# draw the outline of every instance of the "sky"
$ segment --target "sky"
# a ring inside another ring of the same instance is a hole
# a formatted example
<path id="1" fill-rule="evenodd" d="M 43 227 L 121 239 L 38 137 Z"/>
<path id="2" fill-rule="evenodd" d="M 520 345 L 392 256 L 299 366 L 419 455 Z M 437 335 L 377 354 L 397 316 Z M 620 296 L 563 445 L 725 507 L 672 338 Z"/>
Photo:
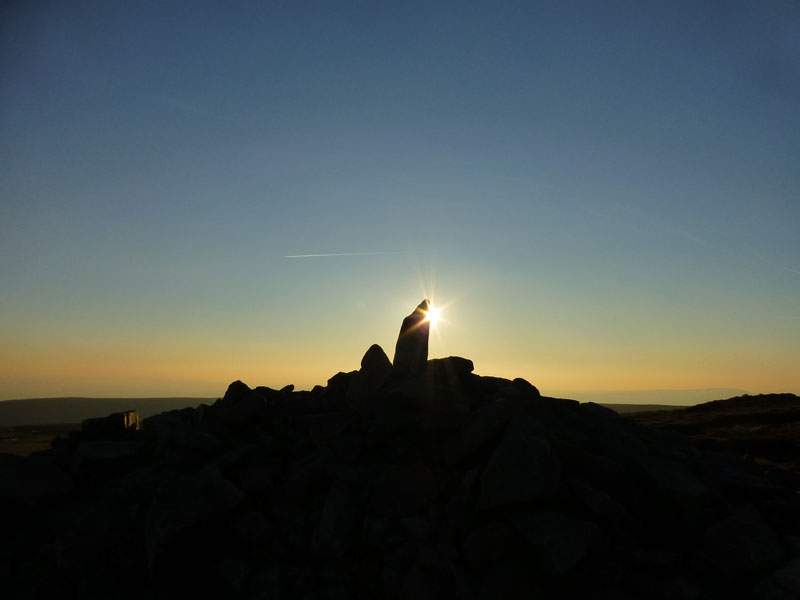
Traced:
<path id="1" fill-rule="evenodd" d="M 222 396 L 229 381 L 308 390 L 340 371 L 356 370 L 367 347 L 378 342 L 391 358 L 400 322 L 426 295 L 444 310 L 432 334 L 429 356 L 465 355 L 481 375 L 527 378 L 546 395 L 585 396 L 617 390 L 698 390 L 722 388 L 758 393 L 800 391 L 800 4 L 792 0 L 757 1 L 353 2 L 17 1 L 2 3 L 0 32 L 0 399 L 51 396 Z"/>

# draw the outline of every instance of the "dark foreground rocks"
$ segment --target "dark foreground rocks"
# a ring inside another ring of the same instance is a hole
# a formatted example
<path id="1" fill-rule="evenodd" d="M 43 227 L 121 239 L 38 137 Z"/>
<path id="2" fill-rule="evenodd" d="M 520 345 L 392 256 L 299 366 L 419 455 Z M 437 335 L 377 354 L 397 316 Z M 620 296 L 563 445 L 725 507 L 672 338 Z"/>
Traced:
<path id="1" fill-rule="evenodd" d="M 0 454 L 0 598 L 144 598 L 339 599 L 650 598 L 679 599 L 752 598 L 800 598 L 800 505 L 797 492 L 747 460 L 720 453 L 699 451 L 680 435 L 645 428 L 599 406 L 541 396 L 529 382 L 473 375 L 471 361 L 454 357 L 430 361 L 415 377 L 392 378 L 384 352 L 373 346 L 357 371 L 339 374 L 311 392 L 233 384 L 217 403 L 155 415 L 135 427 L 76 433 L 47 450 L 24 459 Z"/>
<path id="2" fill-rule="evenodd" d="M 761 465 L 783 474 L 788 485 L 800 488 L 800 396 L 788 394 L 778 394 L 746 395 L 702 404 L 677 410 L 644 412 L 631 414 L 627 417 L 649 427 L 677 431 L 689 437 L 696 446 L 706 450 L 716 451 L 720 450 L 750 457 Z"/>

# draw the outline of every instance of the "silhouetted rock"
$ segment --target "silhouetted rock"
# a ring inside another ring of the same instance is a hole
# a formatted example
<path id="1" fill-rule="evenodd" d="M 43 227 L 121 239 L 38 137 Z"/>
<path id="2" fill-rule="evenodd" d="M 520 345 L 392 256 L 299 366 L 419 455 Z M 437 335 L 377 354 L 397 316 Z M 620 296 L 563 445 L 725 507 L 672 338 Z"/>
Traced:
<path id="1" fill-rule="evenodd" d="M 470 415 L 470 400 L 462 390 L 429 385 L 422 379 L 409 379 L 395 385 L 376 399 L 374 410 L 374 421 L 370 434 L 370 439 L 380 443 L 397 435 L 402 435 L 409 430 L 448 431 L 460 428 Z"/>
<path id="2" fill-rule="evenodd" d="M 702 536 L 695 559 L 700 570 L 712 577 L 728 583 L 751 580 L 759 574 L 779 566 L 786 558 L 784 545 L 780 538 L 754 509 L 740 509 L 735 513 L 711 525 Z"/>
<path id="3" fill-rule="evenodd" d="M 250 388 L 240 380 L 238 380 L 231 383 L 221 401 L 224 404 L 233 404 L 246 395 L 250 393 Z"/>
<path id="4" fill-rule="evenodd" d="M 238 429 L 258 426 L 265 417 L 267 413 L 266 409 L 267 407 L 265 398 L 256 391 L 252 391 L 230 405 L 223 405 L 222 409 L 219 414 L 220 418 L 225 424 Z"/>
<path id="5" fill-rule="evenodd" d="M 511 600 L 526 600 L 534 598 L 544 597 L 529 565 L 524 560 L 515 560 L 497 566 L 488 572 L 482 582 L 478 596 L 479 600 L 490 600 L 500 598 Z"/>
<path id="6" fill-rule="evenodd" d="M 358 498 L 340 486 L 332 486 L 323 507 L 321 516 L 311 539 L 311 551 L 317 556 L 324 558 L 332 558 L 341 556 L 353 549 L 360 510 Z"/>
<path id="7" fill-rule="evenodd" d="M 482 475 L 481 486 L 480 506 L 485 508 L 500 507 L 516 503 L 545 499 L 553 496 L 560 485 L 561 466 L 558 460 L 551 450 L 551 446 L 540 426 L 531 417 L 524 415 L 510 422 L 502 439 L 490 458 Z"/>
<path id="8" fill-rule="evenodd" d="M 424 299 L 412 313 L 403 320 L 396 344 L 392 373 L 394 378 L 404 378 L 423 373 L 425 369 L 428 355 L 429 323 L 426 319 L 430 304 L 429 299 Z"/>
<path id="9" fill-rule="evenodd" d="M 504 557 L 509 543 L 511 533 L 508 525 L 501 521 L 490 521 L 490 522 L 474 530 L 467 535 L 462 544 L 463 553 L 469 567 L 474 571 L 478 571 L 490 568 Z"/>
<path id="10" fill-rule="evenodd" d="M 788 600 L 800 597 L 800 558 L 795 558 L 782 567 L 776 570 L 756 586 L 755 591 L 755 597 L 760 599 L 769 600 L 775 599 Z"/>
<path id="11" fill-rule="evenodd" d="M 146 418 L 142 422 L 142 430 L 145 436 L 167 446 L 183 447 L 209 455 L 221 449 L 221 443 L 214 435 L 202 430 L 199 426 L 201 417 L 205 411 L 185 410 L 186 409 L 166 412 Z"/>
<path id="12" fill-rule="evenodd" d="M 280 390 L 276 390 L 265 386 L 258 386 L 253 390 L 264 398 L 268 404 L 271 404 L 282 401 L 289 397 L 293 389 L 293 385 L 289 385 Z"/>
<path id="13" fill-rule="evenodd" d="M 537 398 L 540 397 L 540 393 L 538 389 L 526 380 L 522 378 L 515 378 L 512 382 L 512 386 L 518 391 L 522 394 Z"/>
<path id="14" fill-rule="evenodd" d="M 389 466 L 382 472 L 375 485 L 373 501 L 373 506 L 378 514 L 397 517 L 412 515 L 433 501 L 437 492 L 436 481 L 432 472 L 428 467 L 422 464 L 399 464 Z"/>
<path id="15" fill-rule="evenodd" d="M 353 408 L 363 415 L 369 415 L 374 409 L 374 394 L 381 389 L 391 376 L 392 370 L 392 365 L 382 348 L 374 343 L 367 351 L 361 361 L 361 368 L 350 382 L 347 392 L 347 401 Z"/>
<path id="16" fill-rule="evenodd" d="M 148 449 L 147 444 L 141 441 L 127 440 L 90 440 L 79 443 L 75 452 L 75 456 L 78 460 L 96 464 L 113 463 L 118 463 L 135 459 L 146 454 Z"/>
<path id="17" fill-rule="evenodd" d="M 502 432 L 505 425 L 512 415 L 510 406 L 496 402 L 481 407 L 471 415 L 471 419 L 444 441 L 443 446 L 443 452 L 445 464 L 452 466 L 475 456 L 498 438 Z"/>
<path id="18" fill-rule="evenodd" d="M 240 491 L 214 467 L 208 467 L 195 473 L 183 475 L 164 481 L 156 491 L 146 519 L 146 541 L 149 572 L 153 578 L 169 577 L 171 568 L 183 561 L 182 552 L 189 552 L 194 536 L 188 536 L 181 541 L 181 535 L 196 526 L 201 526 L 213 517 L 233 508 L 238 504 L 242 496 Z"/>
<path id="19" fill-rule="evenodd" d="M 387 381 L 391 373 L 391 369 L 392 365 L 382 348 L 377 344 L 373 344 L 362 357 L 359 375 L 363 376 L 368 380 L 372 381 L 373 385 L 371 386 L 374 390 L 378 388 Z"/>
<path id="20" fill-rule="evenodd" d="M 38 502 L 71 494 L 75 491 L 75 483 L 69 475 L 53 461 L 46 457 L 40 456 L 32 456 L 25 459 L 16 456 L 0 454 L 0 503 L 4 502 L 25 504 Z"/>
<path id="21" fill-rule="evenodd" d="M 511 517 L 512 523 L 521 536 L 533 546 L 540 559 L 543 570 L 548 573 L 559 576 L 563 576 L 575 570 L 588 556 L 592 544 L 599 534 L 599 528 L 592 523 L 549 511 L 517 513 Z"/>
<path id="22" fill-rule="evenodd" d="M 340 372 L 336 374 L 327 381 L 326 391 L 328 395 L 337 399 L 344 399 L 348 391 L 355 379 L 358 371 L 352 371 L 350 372 Z"/>
<path id="23" fill-rule="evenodd" d="M 426 367 L 428 379 L 434 384 L 448 386 L 457 385 L 465 383 L 474 369 L 473 361 L 465 358 L 454 356 L 449 357 L 429 360 Z"/>
<path id="24" fill-rule="evenodd" d="M 98 438 L 118 438 L 130 431 L 136 431 L 140 429 L 139 419 L 137 411 L 131 410 L 111 414 L 105 417 L 88 419 L 82 422 L 81 427 L 82 433 L 86 436 Z"/>
<path id="25" fill-rule="evenodd" d="M 602 406 L 546 397 L 526 380 L 477 376 L 469 359 L 450 357 L 424 361 L 428 345 L 412 335 L 398 344 L 399 371 L 376 344 L 365 353 L 358 371 L 340 372 L 310 392 L 233 383 L 215 404 L 166 412 L 144 420 L 140 431 L 115 415 L 92 422 L 51 449 L 23 459 L 0 453 L 0 597 L 239 598 L 455 598 L 478 599 L 511 598 L 663 599 L 796 598 L 800 590 L 800 498 L 793 478 L 779 477 L 743 457 L 699 449 L 679 433 L 645 428 Z M 715 418 L 712 410 L 697 410 L 706 419 Z"/>

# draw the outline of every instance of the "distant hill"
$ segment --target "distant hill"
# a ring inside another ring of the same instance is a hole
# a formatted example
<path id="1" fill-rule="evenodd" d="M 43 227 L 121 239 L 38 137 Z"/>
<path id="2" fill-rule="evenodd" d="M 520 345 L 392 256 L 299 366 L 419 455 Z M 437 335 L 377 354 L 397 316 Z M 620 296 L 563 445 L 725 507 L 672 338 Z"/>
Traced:
<path id="1" fill-rule="evenodd" d="M 632 404 L 602 403 L 598 403 L 605 407 L 609 408 L 620 414 L 624 414 L 644 412 L 663 411 L 671 411 L 686 408 L 685 406 L 679 406 L 668 404 Z"/>
<path id="2" fill-rule="evenodd" d="M 797 474 L 796 482 L 800 483 L 800 397 L 790 393 L 776 394 L 748 395 L 714 401 L 676 410 L 647 412 L 639 412 L 627 416 L 645 426 L 681 432 L 691 438 L 699 447 L 709 450 L 725 450 L 748 456 L 765 466 L 776 467 L 792 471 Z"/>
<path id="3" fill-rule="evenodd" d="M 586 391 L 562 392 L 561 397 L 572 398 L 582 402 L 592 402 L 604 405 L 619 405 L 623 404 L 689 406 L 725 398 L 729 398 L 746 394 L 745 390 L 734 388 L 706 388 L 704 389 L 664 389 L 642 390 L 600 391 Z"/>
<path id="4" fill-rule="evenodd" d="M 43 425 L 70 423 L 78 423 L 86 419 L 126 410 L 137 410 L 141 419 L 170 410 L 188 407 L 196 407 L 204 403 L 209 404 L 214 402 L 216 398 L 177 397 L 157 398 L 104 398 L 65 397 L 61 398 L 43 398 L 0 401 L 0 426 Z"/>

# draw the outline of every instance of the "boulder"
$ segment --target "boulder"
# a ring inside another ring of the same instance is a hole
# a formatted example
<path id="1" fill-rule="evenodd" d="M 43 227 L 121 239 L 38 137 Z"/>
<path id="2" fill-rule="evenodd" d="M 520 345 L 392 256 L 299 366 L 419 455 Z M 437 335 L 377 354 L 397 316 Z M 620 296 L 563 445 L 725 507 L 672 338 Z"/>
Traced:
<path id="1" fill-rule="evenodd" d="M 765 600 L 778 598 L 793 599 L 800 597 L 800 558 L 795 558 L 785 565 L 778 569 L 756 587 L 756 598 L 762 598 Z"/>
<path id="2" fill-rule="evenodd" d="M 285 482 L 283 488 L 283 497 L 286 502 L 297 505 L 303 505 L 313 501 L 328 482 L 328 477 L 326 473 L 326 468 L 332 459 L 330 451 L 326 448 L 320 448 L 293 461 L 287 465 Z"/>
<path id="3" fill-rule="evenodd" d="M 351 493 L 340 486 L 333 486 L 326 499 L 321 516 L 312 536 L 311 543 L 311 551 L 320 558 L 332 558 L 339 557 L 352 550 L 355 540 L 356 529 L 360 512 L 357 498 Z"/>
<path id="4" fill-rule="evenodd" d="M 213 567 L 212 575 L 218 588 L 227 592 L 227 597 L 236 598 L 242 597 L 247 588 L 248 581 L 252 570 L 250 566 L 242 560 L 229 556 L 225 556 L 218 562 Z"/>
<path id="5" fill-rule="evenodd" d="M 348 372 L 339 372 L 327 380 L 327 396 L 338 399 L 343 399 L 346 395 L 357 374 L 356 370 Z"/>
<path id="6" fill-rule="evenodd" d="M 202 524 L 214 516 L 234 508 L 241 501 L 242 494 L 240 490 L 224 477 L 217 468 L 209 467 L 192 474 L 183 475 L 164 481 L 157 491 L 146 519 L 146 544 L 148 559 L 148 565 L 151 577 L 158 578 L 169 575 L 169 565 L 176 561 L 180 561 L 181 544 L 177 543 L 181 534 L 191 528 Z M 162 555 L 169 551 L 172 555 L 165 560 Z M 207 543 L 213 544 L 213 539 L 207 539 Z"/>
<path id="7" fill-rule="evenodd" d="M 468 359 L 456 356 L 428 360 L 426 368 L 426 376 L 428 381 L 434 385 L 451 386 L 460 386 L 469 381 L 469 377 L 474 369 L 473 362 Z"/>
<path id="8" fill-rule="evenodd" d="M 599 520 L 615 524 L 618 523 L 626 516 L 627 512 L 623 505 L 608 494 L 594 488 L 586 482 L 577 478 L 572 478 L 569 483 L 570 489 L 575 498 Z"/>
<path id="9" fill-rule="evenodd" d="M 425 577 L 422 570 L 418 566 L 414 565 L 409 570 L 403 582 L 399 598 L 403 600 L 437 600 L 440 596 L 434 584 Z"/>
<path id="10" fill-rule="evenodd" d="M 552 575 L 563 576 L 575 570 L 587 557 L 594 539 L 599 535 L 599 529 L 592 523 L 549 511 L 537 511 L 511 515 L 510 521 L 523 538 L 533 546 L 541 560 L 543 570 Z"/>
<path id="11" fill-rule="evenodd" d="M 497 403 L 492 403 L 481 408 L 473 413 L 471 419 L 451 435 L 442 445 L 445 463 L 450 466 L 456 464 L 472 457 L 498 438 L 502 432 L 505 425 L 511 417 L 511 412 L 504 406 Z"/>
<path id="12" fill-rule="evenodd" d="M 392 364 L 380 345 L 374 343 L 362 357 L 359 375 L 374 383 L 376 387 L 380 387 L 389 377 L 391 373 Z"/>
<path id="13" fill-rule="evenodd" d="M 435 499 L 437 492 L 437 486 L 435 478 L 431 470 L 423 464 L 396 464 L 388 467 L 384 470 L 376 483 L 373 496 L 373 506 L 378 515 L 401 517 L 415 514 Z"/>
<path id="14" fill-rule="evenodd" d="M 397 341 L 392 370 L 392 377 L 400 379 L 418 375 L 425 371 L 428 355 L 429 325 L 426 314 L 430 306 L 430 301 L 425 299 L 403 320 Z"/>
<path id="15" fill-rule="evenodd" d="M 251 391 L 249 387 L 240 380 L 236 380 L 229 385 L 222 399 L 222 403 L 227 404 L 234 403 Z"/>
<path id="16" fill-rule="evenodd" d="M 237 430 L 252 429 L 257 428 L 266 416 L 266 400 L 262 395 L 255 391 L 248 391 L 243 394 L 235 396 L 235 400 L 229 401 L 224 400 L 214 407 L 218 410 L 217 415 L 220 421 L 227 426 Z"/>
<path id="17" fill-rule="evenodd" d="M 430 520 L 416 517 L 406 517 L 396 520 L 394 529 L 390 533 L 387 541 L 389 544 L 394 545 L 405 543 L 409 541 L 422 542 L 428 539 L 434 533 L 434 525 Z"/>
<path id="18" fill-rule="evenodd" d="M 512 382 L 512 386 L 519 392 L 524 395 L 536 398 L 540 397 L 540 393 L 538 389 L 525 379 L 521 378 L 515 378 Z"/>
<path id="19" fill-rule="evenodd" d="M 549 443 L 535 420 L 528 415 L 521 415 L 509 423 L 502 439 L 490 458 L 481 478 L 481 491 L 479 504 L 483 508 L 492 508 L 551 497 L 557 491 L 561 480 L 561 467 L 557 457 L 553 454 Z"/>
<path id="20" fill-rule="evenodd" d="M 372 409 L 374 416 L 374 425 L 370 433 L 370 439 L 380 445 L 393 436 L 402 436 L 409 440 L 416 434 L 422 431 L 445 431 L 458 429 L 470 416 L 468 398 L 454 390 L 428 386 L 422 381 L 415 378 L 401 382 L 386 392 L 379 395 Z"/>
<path id="21" fill-rule="evenodd" d="M 132 410 L 109 414 L 105 417 L 92 418 L 83 421 L 81 425 L 81 431 L 85 437 L 100 438 L 118 438 L 130 431 L 136 431 L 140 429 L 139 418 L 137 411 Z"/>
<path id="22" fill-rule="evenodd" d="M 140 441 L 124 440 L 88 440 L 79 442 L 74 456 L 79 460 L 94 463 L 106 463 L 127 462 L 145 455 L 148 449 L 148 445 Z"/>
<path id="23" fill-rule="evenodd" d="M 148 417 L 142 421 L 142 429 L 145 436 L 166 445 L 185 447 L 209 455 L 219 450 L 221 445 L 217 438 L 211 434 L 201 430 L 196 425 L 199 420 L 196 414 L 192 414 L 184 410 L 173 410 Z"/>
<path id="24" fill-rule="evenodd" d="M 265 386 L 258 386 L 253 390 L 260 395 L 266 400 L 268 404 L 283 401 L 290 396 L 294 388 L 293 383 L 278 390 Z"/>
<path id="25" fill-rule="evenodd" d="M 377 391 L 381 389 L 391 376 L 392 370 L 392 365 L 382 348 L 377 344 L 373 344 L 367 351 L 361 361 L 361 368 L 352 379 L 347 390 L 347 403 L 362 415 L 369 415 L 374 407 L 373 397 Z"/>
<path id="26" fill-rule="evenodd" d="M 469 533 L 464 540 L 462 546 L 464 556 L 470 568 L 475 571 L 487 569 L 499 562 L 505 555 L 510 536 L 510 529 L 503 521 L 491 521 Z"/>
<path id="27" fill-rule="evenodd" d="M 44 457 L 30 457 L 26 459 L 10 455 L 0 454 L 0 498 L 0 502 L 31 503 L 67 495 L 75 491 L 75 486 L 72 478 L 52 461 Z"/>
<path id="28" fill-rule="evenodd" d="M 500 598 L 511 600 L 526 600 L 544 597 L 528 564 L 521 560 L 517 560 L 498 565 L 487 573 L 480 586 L 480 591 L 476 598 L 480 600 L 494 600 Z"/>
<path id="29" fill-rule="evenodd" d="M 695 563 L 698 570 L 724 582 L 746 581 L 768 570 L 779 566 L 786 558 L 783 543 L 775 531 L 771 529 L 756 510 L 751 508 L 744 508 L 708 527 L 703 536 L 700 545 L 695 551 Z"/>

